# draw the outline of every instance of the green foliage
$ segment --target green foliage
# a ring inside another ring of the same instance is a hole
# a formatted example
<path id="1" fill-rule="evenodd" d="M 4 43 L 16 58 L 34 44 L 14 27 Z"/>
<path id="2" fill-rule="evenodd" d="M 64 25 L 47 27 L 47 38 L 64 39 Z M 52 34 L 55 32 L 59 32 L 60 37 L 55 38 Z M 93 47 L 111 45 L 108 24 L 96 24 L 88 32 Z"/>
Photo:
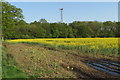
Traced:
<path id="1" fill-rule="evenodd" d="M 14 29 L 16 25 L 15 24 L 19 22 L 19 20 L 23 19 L 23 15 L 22 14 L 21 15 L 22 11 L 20 8 L 16 8 L 16 7 L 12 5 L 7 2 L 2 2 L 2 29 L 4 38 L 7 39 L 14 38 L 15 36 L 15 34 Z"/>
<path id="2" fill-rule="evenodd" d="M 7 66 L 3 67 L 3 78 L 27 78 L 27 75 L 21 70 L 20 69 L 13 66 Z"/>
<path id="3" fill-rule="evenodd" d="M 37 22 L 38 21 L 35 21 L 29 24 L 22 20 L 23 19 L 22 10 L 20 8 L 16 8 L 16 7 L 6 2 L 3 2 L 2 11 L 3 16 L 2 14 L 3 31 L 3 35 L 5 39 L 17 39 L 40 38 L 78 38 L 95 37 L 120 37 L 119 27 L 120 23 L 119 25 L 120 22 L 114 22 L 108 21 L 104 22 L 90 21 L 82 21 L 84 22 L 79 21 L 75 21 L 71 23 L 68 24 L 64 23 L 48 23 L 47 20 L 43 19 L 41 19 Z"/>
<path id="4" fill-rule="evenodd" d="M 2 48 L 3 55 L 2 58 L 2 78 L 28 78 L 28 75 L 20 69 L 17 67 L 16 68 L 17 64 L 14 59 L 14 56 L 8 53 L 6 49 L 4 48 Z"/>
<path id="5" fill-rule="evenodd" d="M 43 19 L 39 19 L 41 20 L 38 22 L 43 23 L 47 23 L 47 20 Z"/>

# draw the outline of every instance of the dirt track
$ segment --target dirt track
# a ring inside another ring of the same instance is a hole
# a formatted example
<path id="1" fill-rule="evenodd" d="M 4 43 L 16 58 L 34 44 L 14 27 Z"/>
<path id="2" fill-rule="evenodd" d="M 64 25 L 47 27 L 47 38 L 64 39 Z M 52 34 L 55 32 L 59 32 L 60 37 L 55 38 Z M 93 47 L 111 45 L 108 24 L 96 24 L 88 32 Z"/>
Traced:
<path id="1" fill-rule="evenodd" d="M 66 78 L 72 78 L 69 76 L 76 75 L 72 77 L 75 78 L 90 78 L 92 80 L 96 78 L 113 78 L 120 79 L 120 77 L 115 76 L 111 74 L 106 73 L 105 71 L 101 71 L 93 68 L 85 64 L 84 62 L 91 62 L 89 63 L 104 61 L 104 60 L 108 60 L 112 61 L 117 62 L 118 58 L 113 57 L 113 58 L 102 55 L 91 56 L 92 53 L 88 54 L 82 54 L 78 51 L 65 50 L 61 49 L 55 49 L 46 47 L 42 47 L 36 44 L 24 44 L 20 43 L 22 44 L 5 44 L 5 46 L 7 49 L 9 53 L 9 55 L 12 55 L 16 61 L 19 65 L 19 67 L 23 70 L 27 72 L 31 75 L 42 75 L 35 69 L 39 69 L 40 67 L 45 69 L 54 71 L 54 73 L 47 73 L 40 78 L 52 78 L 52 75 L 59 76 L 57 77 L 65 75 L 63 76 Z M 59 65 L 56 69 L 55 65 L 51 65 L 55 63 L 60 64 L 61 69 L 60 67 L 59 69 Z M 11 56 L 7 56 L 10 57 L 12 57 Z M 68 75 L 68 77 L 65 76 Z M 33 69 L 28 69 L 31 68 Z"/>

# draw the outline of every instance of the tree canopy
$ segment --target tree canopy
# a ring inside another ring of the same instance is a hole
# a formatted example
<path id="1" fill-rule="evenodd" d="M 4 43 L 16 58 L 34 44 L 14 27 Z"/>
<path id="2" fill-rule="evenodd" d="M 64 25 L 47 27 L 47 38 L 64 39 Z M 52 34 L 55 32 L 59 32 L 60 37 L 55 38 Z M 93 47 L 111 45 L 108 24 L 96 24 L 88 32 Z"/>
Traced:
<path id="1" fill-rule="evenodd" d="M 16 35 L 12 33 L 14 33 L 14 29 L 13 29 L 20 20 L 23 19 L 22 10 L 20 8 L 16 8 L 16 7 L 7 2 L 2 2 L 2 26 L 3 34 L 5 38 L 10 38 L 14 35 Z"/>
<path id="2" fill-rule="evenodd" d="M 16 7 L 7 2 L 3 2 L 2 5 L 2 27 L 3 35 L 5 39 L 17 39 L 34 38 L 78 38 L 95 37 L 120 37 L 120 33 L 119 29 L 120 22 L 116 22 L 108 21 L 104 22 L 90 21 L 75 21 L 71 23 L 67 24 L 68 23 L 48 23 L 47 20 L 43 19 L 38 20 L 40 21 L 35 21 L 28 24 L 22 19 L 24 18 L 22 12 L 23 11 L 19 8 L 16 8 Z"/>

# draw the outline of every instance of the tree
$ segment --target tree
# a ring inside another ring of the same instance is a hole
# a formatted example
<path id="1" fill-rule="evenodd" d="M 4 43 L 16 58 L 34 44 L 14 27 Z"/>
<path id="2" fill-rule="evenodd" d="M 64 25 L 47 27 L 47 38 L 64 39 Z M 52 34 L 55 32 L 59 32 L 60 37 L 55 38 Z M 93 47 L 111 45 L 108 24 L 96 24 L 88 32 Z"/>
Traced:
<path id="1" fill-rule="evenodd" d="M 40 19 L 39 22 L 42 23 L 48 23 L 47 20 L 43 19 Z"/>
<path id="2" fill-rule="evenodd" d="M 103 22 L 103 30 L 101 30 L 104 37 L 114 37 L 115 35 L 116 23 L 109 21 L 105 21 L 107 22 Z"/>
<path id="3" fill-rule="evenodd" d="M 114 32 L 116 36 L 116 37 L 120 37 L 120 22 L 116 22 L 116 24 Z"/>
<path id="4" fill-rule="evenodd" d="M 73 27 L 68 26 L 67 31 L 67 35 L 68 33 L 67 37 L 70 38 L 74 38 L 75 37 L 75 33 L 76 33 L 74 29 L 71 28 Z"/>
<path id="5" fill-rule="evenodd" d="M 87 23 L 88 28 L 89 26 L 90 33 L 89 33 L 91 37 L 100 37 L 101 30 L 104 26 L 103 27 L 103 23 L 95 21 L 93 22 L 91 21 Z"/>
<path id="6" fill-rule="evenodd" d="M 120 22 L 114 22 L 108 21 L 104 22 L 90 21 L 75 21 L 69 24 L 69 25 L 65 23 L 48 23 L 47 20 L 43 19 L 41 19 L 37 22 L 38 21 L 35 21 L 29 24 L 24 21 L 23 19 L 22 10 L 20 8 L 16 8 L 16 7 L 12 5 L 7 2 L 3 2 L 2 11 L 2 21 L 3 25 L 2 26 L 3 35 L 5 39 L 9 39 L 30 38 L 71 38 L 76 37 L 74 38 L 85 37 L 120 37 L 120 34 L 119 29 L 120 31 L 119 25 L 120 27 Z"/>
<path id="7" fill-rule="evenodd" d="M 7 38 L 10 38 L 9 36 L 12 36 L 14 34 L 14 31 L 12 31 L 13 27 L 15 27 L 15 24 L 20 21 L 19 20 L 22 20 L 23 19 L 22 10 L 20 8 L 16 8 L 16 7 L 8 3 L 8 2 L 4 2 L 2 3 L 2 31 L 3 31 L 3 36 L 7 39 Z M 12 31 L 12 32 L 11 32 Z"/>
<path id="8" fill-rule="evenodd" d="M 51 26 L 51 30 L 52 38 L 58 38 L 60 35 L 58 27 L 58 24 L 56 23 L 52 23 Z"/>
<path id="9" fill-rule="evenodd" d="M 88 27 L 87 22 L 84 22 L 76 21 L 70 24 L 70 26 L 74 29 L 76 33 L 75 32 L 75 37 L 89 37 L 89 31 L 90 33 L 89 26 Z"/>

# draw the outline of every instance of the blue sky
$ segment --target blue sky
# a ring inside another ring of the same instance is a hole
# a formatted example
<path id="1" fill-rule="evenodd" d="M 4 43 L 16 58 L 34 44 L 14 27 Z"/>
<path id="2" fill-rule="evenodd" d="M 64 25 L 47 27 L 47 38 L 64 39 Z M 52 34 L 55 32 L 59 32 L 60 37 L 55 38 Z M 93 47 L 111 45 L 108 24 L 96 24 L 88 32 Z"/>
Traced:
<path id="1" fill-rule="evenodd" d="M 63 8 L 64 8 L 63 13 L 64 18 L 63 21 L 67 23 L 69 23 L 75 21 L 102 21 L 100 22 L 109 21 L 117 21 L 118 19 L 118 3 L 116 2 L 10 2 L 11 4 L 16 6 L 17 7 L 22 9 L 23 10 L 23 14 L 25 19 L 24 20 L 29 23 L 32 22 L 40 20 L 42 18 L 46 19 L 49 22 L 59 22 L 60 20 L 60 10 L 58 9 Z"/>

